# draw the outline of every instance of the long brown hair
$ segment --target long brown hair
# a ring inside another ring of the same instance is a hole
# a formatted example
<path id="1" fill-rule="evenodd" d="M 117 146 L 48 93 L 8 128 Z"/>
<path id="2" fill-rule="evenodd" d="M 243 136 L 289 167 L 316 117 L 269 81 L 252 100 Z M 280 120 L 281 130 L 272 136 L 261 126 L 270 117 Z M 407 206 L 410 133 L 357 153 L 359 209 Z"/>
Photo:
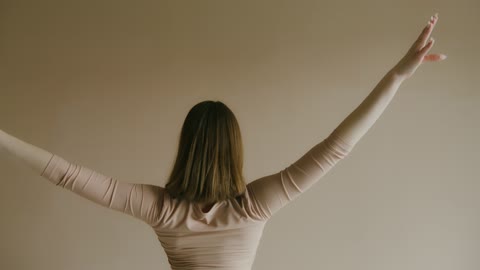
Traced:
<path id="1" fill-rule="evenodd" d="M 188 113 L 182 127 L 178 147 L 177 157 L 165 188 L 169 195 L 192 202 L 211 203 L 226 200 L 243 194 L 247 190 L 243 173 L 243 145 L 239 126 L 236 118 L 232 111 L 223 103 L 219 101 L 206 100 L 193 106 Z"/>

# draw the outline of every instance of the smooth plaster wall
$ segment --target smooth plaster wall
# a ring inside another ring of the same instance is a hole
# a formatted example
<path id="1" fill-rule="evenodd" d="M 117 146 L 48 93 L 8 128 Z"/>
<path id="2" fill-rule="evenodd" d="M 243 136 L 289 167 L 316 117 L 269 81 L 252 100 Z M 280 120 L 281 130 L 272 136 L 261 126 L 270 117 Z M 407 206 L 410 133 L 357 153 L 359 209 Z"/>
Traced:
<path id="1" fill-rule="evenodd" d="M 447 53 L 445 62 L 423 64 L 413 77 L 403 84 L 385 112 L 351 153 L 314 186 L 271 219 L 264 232 L 253 269 L 404 270 L 476 270 L 480 268 L 480 184 L 478 173 L 480 126 L 480 68 L 480 2 L 475 0 L 445 1 L 126 1 L 37 1 L 3 1 L 0 6 L 0 128 L 21 139 L 44 148 L 65 158 L 125 181 L 164 185 L 174 160 L 180 128 L 189 109 L 198 102 L 209 99 L 223 101 L 235 112 L 241 126 L 245 150 L 245 174 L 250 181 L 285 168 L 325 137 L 366 97 L 381 78 L 404 54 L 418 35 L 430 16 L 439 11 L 440 19 L 432 36 L 437 40 L 431 52 Z M 56 187 L 21 164 L 3 155 L 0 159 L 0 269 L 67 269 L 72 270 L 169 269 L 167 258 L 153 231 L 139 220 L 98 206 L 76 195 Z"/>

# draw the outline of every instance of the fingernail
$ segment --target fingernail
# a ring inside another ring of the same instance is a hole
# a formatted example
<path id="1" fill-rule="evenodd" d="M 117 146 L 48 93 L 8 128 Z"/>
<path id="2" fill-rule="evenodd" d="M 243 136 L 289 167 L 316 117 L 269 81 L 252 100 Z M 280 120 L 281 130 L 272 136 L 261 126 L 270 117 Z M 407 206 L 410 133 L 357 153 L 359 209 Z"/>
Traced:
<path id="1" fill-rule="evenodd" d="M 447 57 L 447 55 L 441 54 L 440 57 L 441 60 L 445 60 Z"/>
<path id="2" fill-rule="evenodd" d="M 438 17 L 438 13 L 435 13 L 435 17 L 439 18 Z"/>

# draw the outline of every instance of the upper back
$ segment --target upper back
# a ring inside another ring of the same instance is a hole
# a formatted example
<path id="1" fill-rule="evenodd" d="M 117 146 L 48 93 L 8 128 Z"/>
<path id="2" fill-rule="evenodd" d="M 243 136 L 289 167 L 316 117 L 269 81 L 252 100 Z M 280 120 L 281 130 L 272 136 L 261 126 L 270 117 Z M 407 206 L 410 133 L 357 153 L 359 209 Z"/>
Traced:
<path id="1" fill-rule="evenodd" d="M 175 199 L 165 192 L 163 199 L 163 204 L 158 221 L 153 227 L 161 244 L 165 251 L 172 269 L 251 269 L 260 240 L 267 220 L 260 215 L 249 187 L 247 185 L 247 191 L 242 195 L 227 201 L 218 202 L 205 214 L 197 204 Z"/>

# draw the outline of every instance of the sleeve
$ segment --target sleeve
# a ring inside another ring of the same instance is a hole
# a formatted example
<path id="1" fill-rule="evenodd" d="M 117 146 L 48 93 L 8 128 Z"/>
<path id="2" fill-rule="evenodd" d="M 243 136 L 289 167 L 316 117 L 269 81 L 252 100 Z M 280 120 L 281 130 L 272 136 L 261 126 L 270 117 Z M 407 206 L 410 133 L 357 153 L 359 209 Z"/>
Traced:
<path id="1" fill-rule="evenodd" d="M 104 175 L 86 167 L 72 163 L 53 153 L 51 158 L 42 172 L 41 175 L 49 180 L 56 185 L 69 190 L 81 196 L 102 206 L 121 212 L 139 219 L 152 226 L 159 214 L 163 198 L 164 188 L 153 185 L 145 184 L 123 183 L 112 177 Z"/>
<path id="2" fill-rule="evenodd" d="M 277 173 L 259 178 L 255 180 L 247 185 L 248 189 L 252 193 L 260 215 L 267 219 L 271 218 L 275 213 L 303 193 L 324 176 L 336 164 L 342 159 L 346 157 L 353 148 L 353 145 L 348 144 L 343 140 L 333 131 L 326 139 L 314 146 L 305 154 L 289 166 Z"/>

